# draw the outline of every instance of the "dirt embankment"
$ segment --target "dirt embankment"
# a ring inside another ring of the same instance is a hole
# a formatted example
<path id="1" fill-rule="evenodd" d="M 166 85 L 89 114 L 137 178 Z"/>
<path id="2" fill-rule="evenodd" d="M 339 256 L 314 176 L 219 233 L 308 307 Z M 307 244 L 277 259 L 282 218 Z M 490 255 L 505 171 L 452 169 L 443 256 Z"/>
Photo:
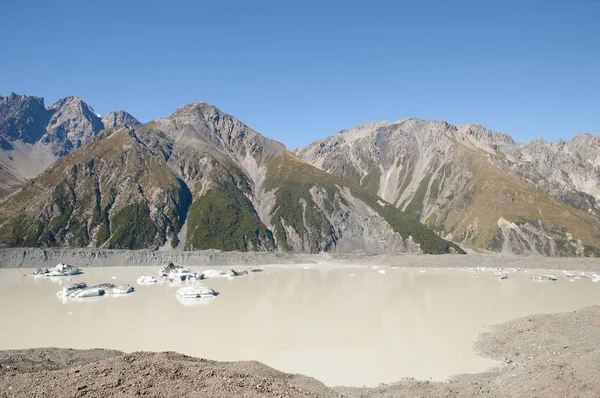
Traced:
<path id="1" fill-rule="evenodd" d="M 443 268 L 452 267 L 487 267 L 592 271 L 600 271 L 600 259 L 588 258 L 572 258 L 529 256 L 506 256 L 490 254 L 448 255 L 420 255 L 410 254 L 388 255 L 369 255 L 359 252 L 352 254 L 321 253 L 317 254 L 294 254 L 278 252 L 226 252 L 214 250 L 194 251 L 113 250 L 84 249 L 1 248 L 0 253 L 0 268 L 45 268 L 52 267 L 61 262 L 80 267 L 137 266 L 162 266 L 171 262 L 193 266 L 248 265 L 329 263 L 336 264 L 389 265 L 389 266 Z"/>
<path id="2" fill-rule="evenodd" d="M 124 354 L 116 351 L 102 350 L 37 349 L 0 352 L 0 396 L 11 397 L 127 397 L 132 396 L 167 397 L 350 397 L 596 397 L 600 396 L 600 305 L 574 312 L 525 317 L 497 326 L 476 343 L 476 347 L 483 355 L 502 360 L 504 365 L 488 372 L 472 375 L 459 375 L 444 383 L 409 380 L 374 388 L 329 388 L 313 378 L 280 372 L 257 362 L 218 362 L 195 358 L 173 353 L 140 353 Z"/>

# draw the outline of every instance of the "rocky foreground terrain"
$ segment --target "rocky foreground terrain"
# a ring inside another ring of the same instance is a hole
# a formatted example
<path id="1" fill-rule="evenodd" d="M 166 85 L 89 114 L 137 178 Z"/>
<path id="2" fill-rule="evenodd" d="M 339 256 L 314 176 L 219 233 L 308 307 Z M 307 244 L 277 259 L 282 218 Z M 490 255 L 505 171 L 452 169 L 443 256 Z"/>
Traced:
<path id="1" fill-rule="evenodd" d="M 257 362 L 216 362 L 173 353 L 151 353 L 147 352 L 125 353 L 106 350 L 32 349 L 0 352 L 0 395 L 4 397 L 122 397 L 137 396 L 160 397 L 346 397 L 350 398 L 369 397 L 600 397 L 600 306 L 595 306 L 573 312 L 549 315 L 536 315 L 518 319 L 495 327 L 475 344 L 482 354 L 502 361 L 502 366 L 481 374 L 456 376 L 445 382 L 403 380 L 396 384 L 369 388 L 328 387 L 313 378 L 280 372 Z"/>

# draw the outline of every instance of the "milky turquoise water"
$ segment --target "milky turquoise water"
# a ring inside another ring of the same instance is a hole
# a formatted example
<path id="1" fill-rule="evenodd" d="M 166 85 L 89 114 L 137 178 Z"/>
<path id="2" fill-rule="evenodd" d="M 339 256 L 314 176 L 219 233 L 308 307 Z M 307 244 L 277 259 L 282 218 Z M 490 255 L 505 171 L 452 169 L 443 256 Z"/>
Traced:
<path id="1" fill-rule="evenodd" d="M 258 360 L 283 371 L 313 376 L 328 385 L 372 386 L 396 381 L 404 377 L 443 380 L 454 374 L 480 372 L 497 363 L 474 353 L 472 346 L 478 335 L 491 325 L 529 314 L 569 311 L 600 303 L 600 283 L 594 283 L 589 279 L 570 282 L 559 272 L 553 272 L 560 280 L 552 283 L 533 282 L 529 277 L 549 272 L 510 273 L 507 280 L 497 280 L 493 272 L 483 272 L 474 277 L 467 271 L 454 270 L 382 268 L 319 265 L 315 266 L 264 267 L 264 271 L 230 279 L 205 280 L 201 283 L 222 293 L 215 300 L 197 302 L 183 302 L 176 297 L 177 285 L 138 286 L 135 282 L 140 274 L 156 275 L 156 268 L 117 267 L 84 269 L 84 274 L 70 278 L 40 279 L 22 275 L 32 270 L 16 269 L 0 269 L 0 349 L 41 347 L 110 348 L 128 351 L 144 350 L 155 351 L 172 350 L 190 355 L 218 360 Z M 62 285 L 81 281 L 91 284 L 106 282 L 131 284 L 137 291 L 124 297 L 105 297 L 63 301 L 55 295 Z"/>

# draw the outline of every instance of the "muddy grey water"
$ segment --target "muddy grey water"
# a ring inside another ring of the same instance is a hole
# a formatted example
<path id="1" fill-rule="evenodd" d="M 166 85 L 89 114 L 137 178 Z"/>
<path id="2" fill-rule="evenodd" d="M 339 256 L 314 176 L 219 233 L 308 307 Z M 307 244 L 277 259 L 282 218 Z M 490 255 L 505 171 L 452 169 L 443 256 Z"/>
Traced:
<path id="1" fill-rule="evenodd" d="M 176 297 L 177 285 L 140 286 L 134 283 L 140 274 L 156 275 L 157 269 L 150 267 L 86 268 L 83 275 L 56 279 L 25 277 L 26 269 L 0 269 L 0 349 L 47 347 L 91 348 L 96 347 L 133 351 L 141 350 L 158 351 L 169 350 L 217 360 L 258 360 L 279 370 L 312 376 L 329 385 L 374 385 L 396 381 L 404 377 L 443 380 L 454 374 L 480 372 L 498 363 L 476 355 L 472 347 L 479 334 L 491 325 L 529 314 L 560 312 L 600 303 L 600 283 L 594 283 L 589 279 L 570 282 L 558 271 L 558 282 L 542 283 L 528 279 L 537 272 L 510 273 L 507 280 L 498 280 L 491 271 L 474 278 L 469 272 L 455 270 L 380 268 L 323 265 L 307 267 L 299 266 L 265 267 L 264 271 L 230 279 L 216 279 L 197 282 L 221 292 L 218 297 L 198 305 L 182 302 Z M 105 282 L 130 284 L 137 289 L 133 294 L 120 297 L 106 297 L 64 301 L 55 295 L 62 285 L 82 281 L 92 284 Z"/>

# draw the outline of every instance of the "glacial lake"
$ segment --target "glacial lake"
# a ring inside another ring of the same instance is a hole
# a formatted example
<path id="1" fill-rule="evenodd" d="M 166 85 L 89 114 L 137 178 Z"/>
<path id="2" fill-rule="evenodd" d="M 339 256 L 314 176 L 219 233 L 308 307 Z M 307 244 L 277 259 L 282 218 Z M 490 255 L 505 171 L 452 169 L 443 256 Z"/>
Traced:
<path id="1" fill-rule="evenodd" d="M 137 267 L 84 268 L 82 275 L 58 278 L 33 278 L 30 269 L 0 269 L 0 349 L 47 347 L 82 348 L 108 348 L 126 351 L 175 351 L 194 356 L 218 360 L 257 360 L 282 371 L 313 376 L 328 385 L 369 386 L 397 381 L 407 376 L 425 380 L 442 380 L 459 373 L 476 373 L 498 364 L 494 360 L 477 356 L 472 345 L 488 326 L 531 314 L 569 311 L 600 303 L 600 282 L 595 283 L 588 279 L 569 281 L 562 272 L 534 271 L 508 273 L 508 279 L 498 280 L 493 271 L 480 272 L 473 276 L 466 270 L 323 265 L 300 266 L 264 266 L 263 271 L 237 277 L 171 284 L 139 285 L 135 282 L 139 275 L 157 275 L 157 267 Z M 109 296 L 66 301 L 56 296 L 61 287 L 75 282 L 129 284 L 135 287 L 135 292 L 124 296 Z M 195 283 L 210 287 L 221 293 L 217 298 L 198 302 L 181 301 L 176 295 L 177 288 Z M 530 276 L 550 273 L 559 277 L 557 282 L 534 282 Z M 192 272 L 206 269 L 192 267 Z"/>

